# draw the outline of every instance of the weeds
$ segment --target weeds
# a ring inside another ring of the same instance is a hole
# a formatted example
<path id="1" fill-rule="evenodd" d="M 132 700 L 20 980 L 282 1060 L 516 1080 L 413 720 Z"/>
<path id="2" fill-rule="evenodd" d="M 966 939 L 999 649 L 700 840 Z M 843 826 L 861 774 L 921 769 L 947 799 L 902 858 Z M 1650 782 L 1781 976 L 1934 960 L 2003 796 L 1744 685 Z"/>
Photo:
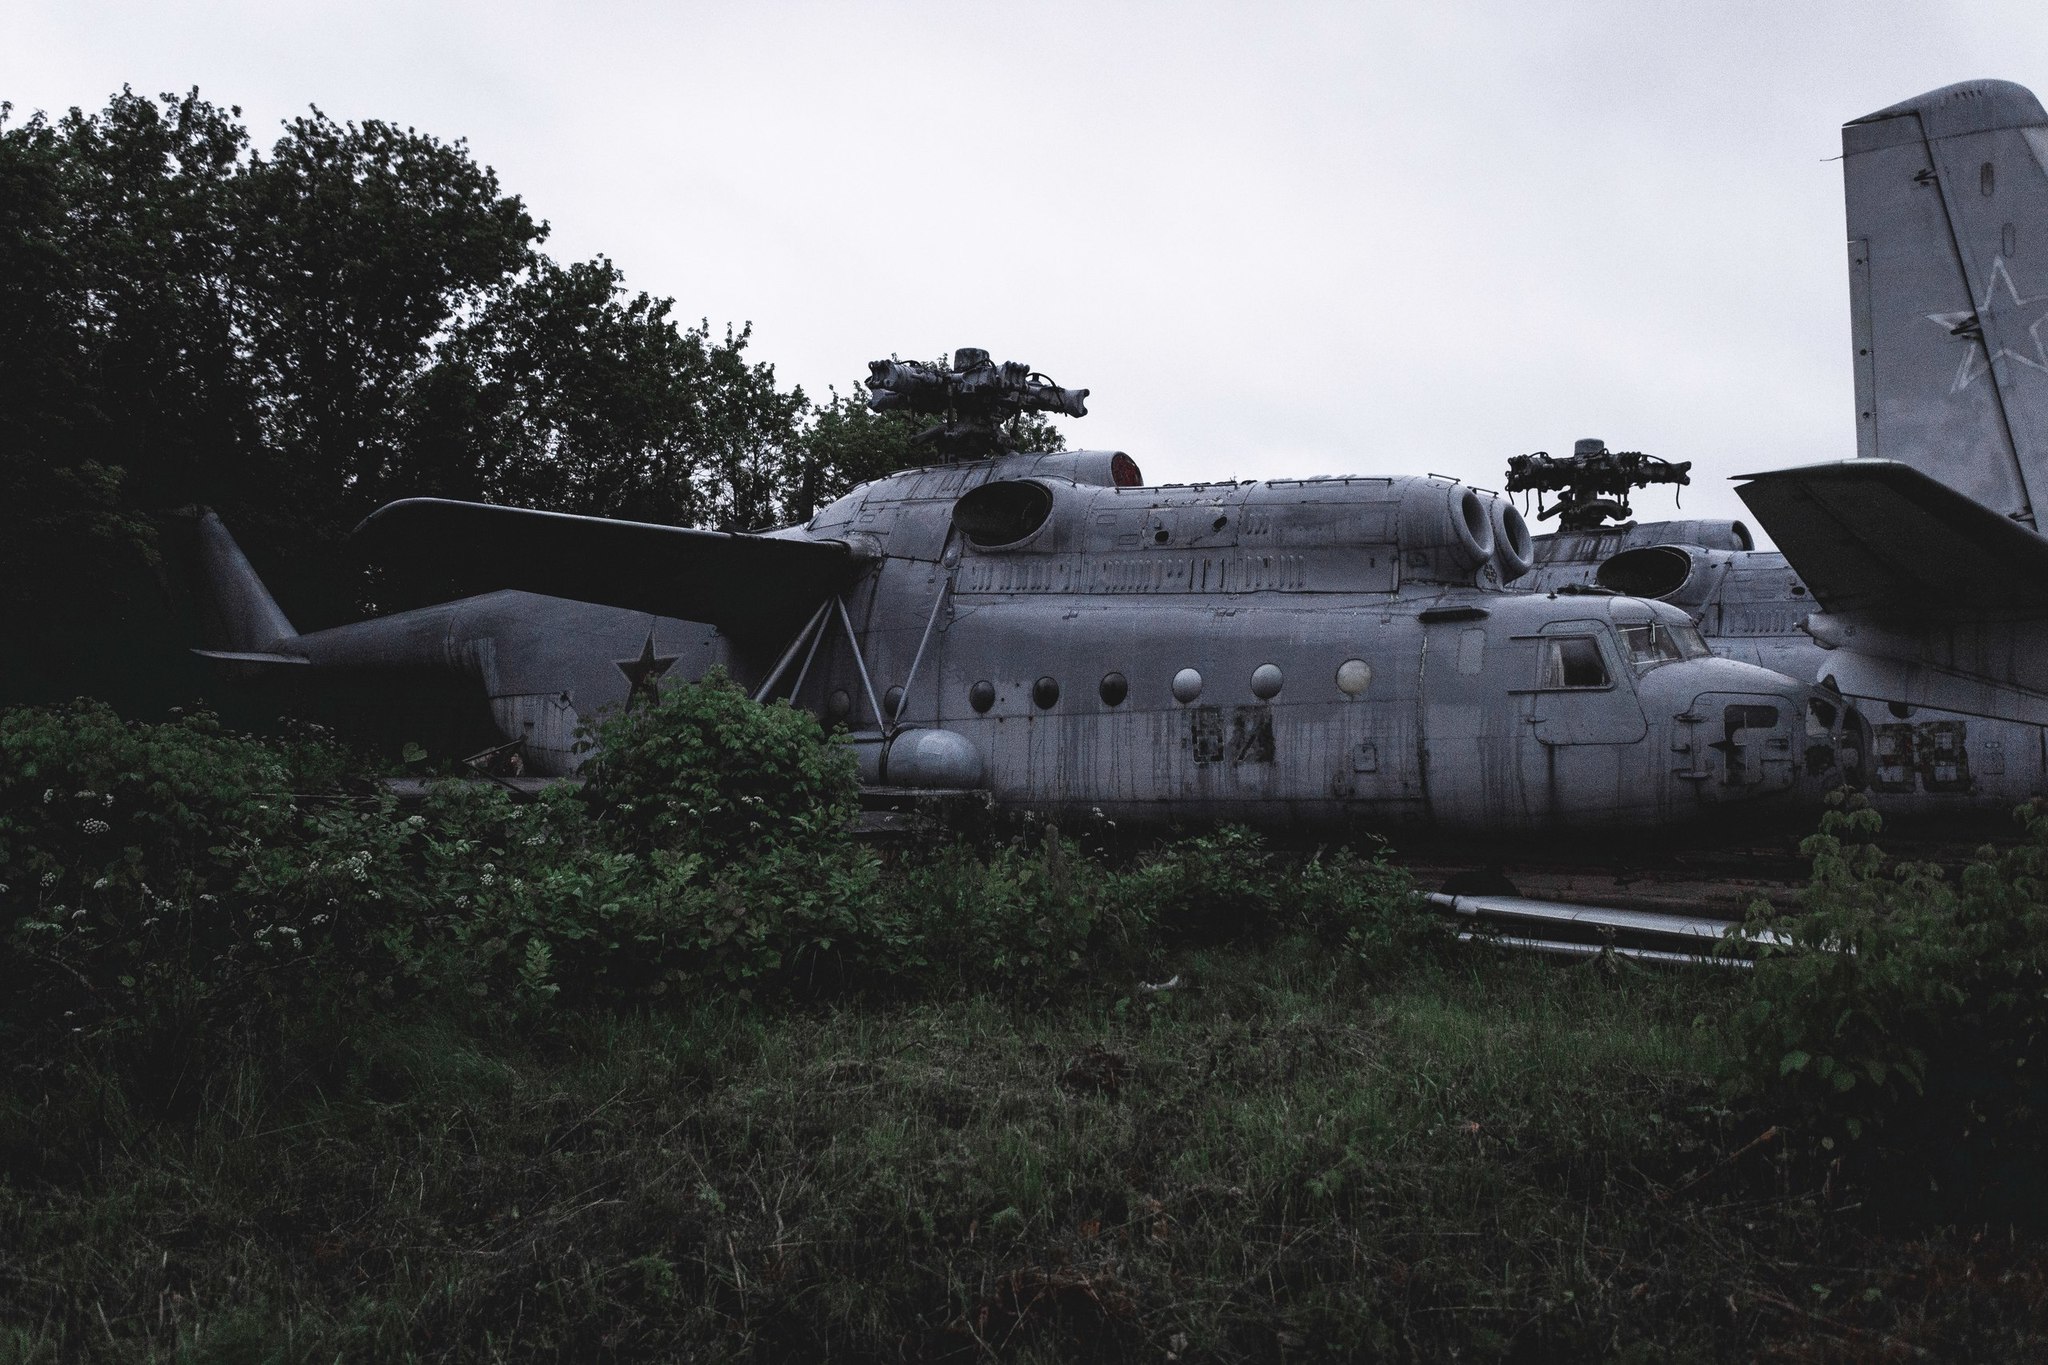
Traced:
<path id="1" fill-rule="evenodd" d="M 879 859 L 816 817 L 844 806 L 838 757 L 714 687 L 633 722 L 642 737 L 682 730 L 681 748 L 770 726 L 761 748 L 816 783 L 782 811 L 747 802 L 749 769 L 728 753 L 684 806 L 666 799 L 668 770 L 625 753 L 597 791 L 516 805 L 489 788 L 448 787 L 413 809 L 344 795 L 325 752 L 253 745 L 198 719 L 152 730 L 90 710 L 0 717 L 15 765 L 0 783 L 10 1066 L 0 1108 L 0 1360 L 556 1359 L 1241 1360 L 1392 1358 L 1859 1359 L 1924 1351 L 1982 1359 L 2039 1353 L 2042 1251 L 2006 1221 L 1894 1234 L 1869 1215 L 1884 1161 L 1843 1162 L 1821 1143 L 1945 1116 L 1944 1140 L 2004 1164 L 2040 1133 L 2024 1084 L 1942 1110 L 1961 1060 L 2016 1076 L 2036 1057 L 2039 822 L 2025 848 L 1982 860 L 1953 888 L 1928 869 L 1889 867 L 1853 816 L 1820 836 L 1809 916 L 1752 976 L 1662 974 L 1611 962 L 1564 968 L 1452 944 L 1377 850 L 1276 853 L 1247 831 L 1222 829 L 1111 864 L 1050 829 Z M 83 874 L 109 878 L 84 917 L 70 913 Z"/>
<path id="2" fill-rule="evenodd" d="M 1985 847 L 1953 882 L 1934 865 L 1887 859 L 1876 843 L 1881 830 L 1877 813 L 1853 801 L 1829 814 L 1804 848 L 1815 870 L 1795 916 L 1774 916 L 1759 907 L 1748 930 L 1762 937 L 1752 996 L 1738 1017 L 1735 1077 L 1743 1092 L 1777 1106 L 1827 1152 L 1839 1152 L 1863 1181 L 1886 1189 L 1888 1207 L 1919 1217 L 1990 1216 L 2039 1224 L 2048 1212 L 2048 949 L 2048 812 L 2035 805 L 2018 811 L 2024 839 L 2003 851 Z"/>

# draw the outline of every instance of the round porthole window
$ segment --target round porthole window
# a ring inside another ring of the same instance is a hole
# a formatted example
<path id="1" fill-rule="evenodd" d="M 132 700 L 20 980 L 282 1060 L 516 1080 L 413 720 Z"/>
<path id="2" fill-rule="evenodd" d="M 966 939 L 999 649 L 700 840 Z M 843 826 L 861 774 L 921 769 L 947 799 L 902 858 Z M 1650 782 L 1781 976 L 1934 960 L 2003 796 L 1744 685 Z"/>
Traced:
<path id="1" fill-rule="evenodd" d="M 885 715 L 892 721 L 900 717 L 905 692 L 901 686 L 891 686 L 883 696 L 882 705 Z"/>
<path id="2" fill-rule="evenodd" d="M 1059 685 L 1055 679 L 1049 676 L 1043 676 L 1033 684 L 1032 693 L 1033 702 L 1040 710 L 1048 710 L 1056 704 L 1060 695 Z"/>
<path id="3" fill-rule="evenodd" d="M 851 713 L 851 697 L 845 689 L 835 689 L 827 696 L 826 709 L 828 717 L 834 721 L 844 721 Z"/>
<path id="4" fill-rule="evenodd" d="M 1365 692 L 1371 682 L 1372 670 L 1364 660 L 1351 659 L 1343 662 L 1336 671 L 1336 684 L 1339 690 L 1348 696 L 1356 696 Z"/>
<path id="5" fill-rule="evenodd" d="M 989 680 L 979 680 L 970 687 L 968 697 L 971 708 L 978 714 L 985 714 L 990 710 L 996 700 L 996 690 Z"/>
<path id="6" fill-rule="evenodd" d="M 1201 695 L 1203 684 L 1202 675 L 1192 667 L 1179 670 L 1172 680 L 1171 689 L 1175 699 L 1184 704 L 1191 703 Z"/>
<path id="7" fill-rule="evenodd" d="M 1120 672 L 1110 672 L 1101 679 L 1098 690 L 1101 700 L 1110 707 L 1115 707 L 1127 698 L 1129 689 L 1127 679 Z"/>
<path id="8" fill-rule="evenodd" d="M 1276 664 L 1266 663 L 1256 668 L 1251 675 L 1250 686 L 1254 695 L 1263 700 L 1270 700 L 1281 691 L 1283 683 L 1283 672 Z"/>

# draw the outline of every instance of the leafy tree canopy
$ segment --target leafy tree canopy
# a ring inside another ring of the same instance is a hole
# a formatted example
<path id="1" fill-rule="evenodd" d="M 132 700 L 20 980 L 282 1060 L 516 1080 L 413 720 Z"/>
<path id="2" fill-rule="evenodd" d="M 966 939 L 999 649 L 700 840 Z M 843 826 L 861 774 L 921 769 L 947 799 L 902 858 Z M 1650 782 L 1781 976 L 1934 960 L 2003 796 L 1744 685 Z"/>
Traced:
<path id="1" fill-rule="evenodd" d="M 150 99 L 125 88 L 97 112 L 20 118 L 0 103 L 0 570 L 14 586 L 0 619 L 15 647 L 0 674 L 0 701 L 94 692 L 119 698 L 178 693 L 189 629 L 167 610 L 178 510 L 202 503 L 219 509 L 303 628 L 350 617 L 362 596 L 362 578 L 340 537 L 366 513 L 393 497 L 435 495 L 737 530 L 796 521 L 863 480 L 921 460 L 914 419 L 868 412 L 859 389 L 816 406 L 749 353 L 750 329 L 677 322 L 673 301 L 631 291 L 610 259 L 561 264 L 541 251 L 549 230 L 465 145 L 380 121 L 338 122 L 316 108 L 286 123 L 267 151 L 254 144 L 237 110 L 188 93 Z M 1057 449 L 1057 434 L 1042 425 L 1029 438 Z"/>

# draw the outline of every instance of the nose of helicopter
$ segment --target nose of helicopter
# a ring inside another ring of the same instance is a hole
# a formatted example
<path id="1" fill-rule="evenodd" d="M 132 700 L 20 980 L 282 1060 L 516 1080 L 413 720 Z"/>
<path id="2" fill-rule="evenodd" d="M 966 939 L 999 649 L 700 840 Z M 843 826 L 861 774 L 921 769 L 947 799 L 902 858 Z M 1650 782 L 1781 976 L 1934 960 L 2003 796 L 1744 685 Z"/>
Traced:
<path id="1" fill-rule="evenodd" d="M 1691 786 L 1700 802 L 1716 805 L 1765 801 L 1774 806 L 1819 809 L 1826 793 L 1846 781 L 1854 758 L 1845 742 L 1846 710 L 1839 697 L 1769 670 L 1726 659 L 1698 660 L 1686 678 L 1672 677 L 1677 705 L 1669 709 L 1674 779 Z"/>

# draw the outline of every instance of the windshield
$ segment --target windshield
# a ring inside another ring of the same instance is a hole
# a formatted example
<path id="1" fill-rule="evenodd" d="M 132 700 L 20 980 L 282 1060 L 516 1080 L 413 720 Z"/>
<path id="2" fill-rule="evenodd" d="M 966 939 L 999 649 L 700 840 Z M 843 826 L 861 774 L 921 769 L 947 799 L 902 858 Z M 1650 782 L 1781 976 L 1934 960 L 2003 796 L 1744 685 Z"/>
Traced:
<path id="1" fill-rule="evenodd" d="M 1696 628 L 1689 624 L 1653 622 L 1617 627 L 1625 657 L 1640 671 L 1668 662 L 1706 657 L 1710 652 Z"/>

